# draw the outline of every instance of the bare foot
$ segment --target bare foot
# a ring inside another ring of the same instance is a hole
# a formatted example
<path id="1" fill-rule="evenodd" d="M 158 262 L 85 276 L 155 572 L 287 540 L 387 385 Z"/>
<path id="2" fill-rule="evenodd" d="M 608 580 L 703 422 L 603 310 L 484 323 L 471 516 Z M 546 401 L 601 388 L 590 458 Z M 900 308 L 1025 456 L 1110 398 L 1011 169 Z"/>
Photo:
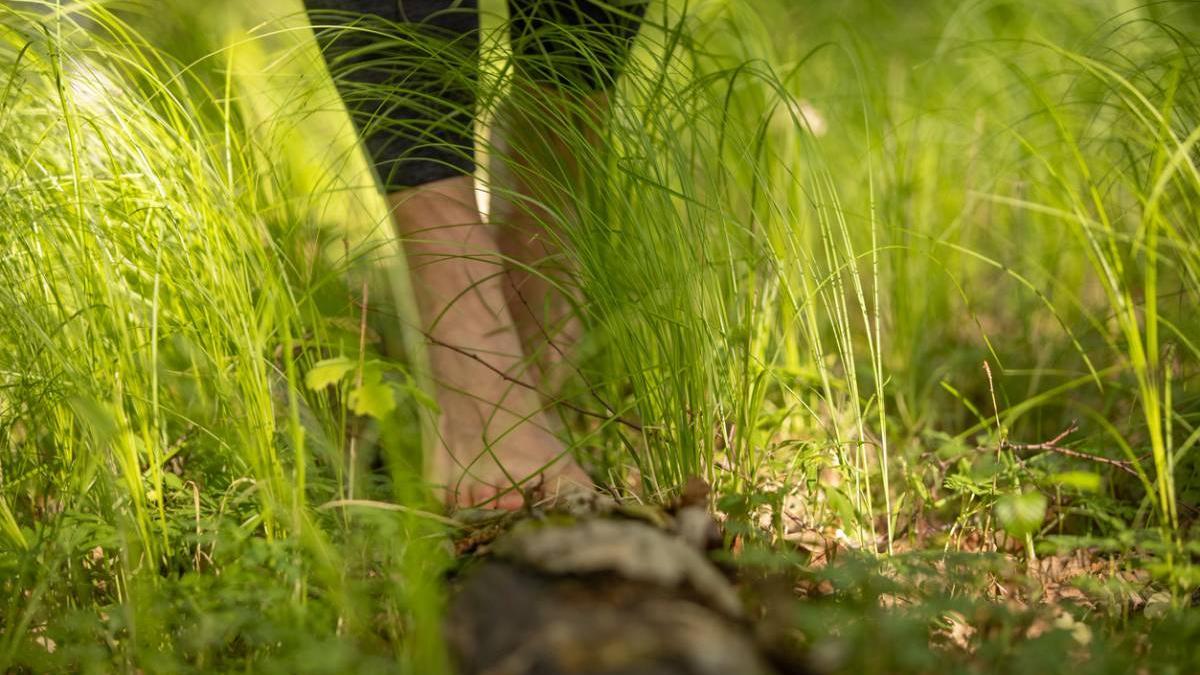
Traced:
<path id="1" fill-rule="evenodd" d="M 507 303 L 526 354 L 534 360 L 532 380 L 556 392 L 570 368 L 566 357 L 582 334 L 582 326 L 571 305 L 569 266 L 558 243 L 563 230 L 561 221 L 574 218 L 573 198 L 567 187 L 581 184 L 584 171 L 574 154 L 580 141 L 599 147 L 600 119 L 609 101 L 603 91 L 584 97 L 537 85 L 518 83 L 509 102 L 501 107 L 492 131 L 489 168 L 492 183 L 490 220 L 496 224 L 496 241 L 508 260 L 505 289 Z"/>
<path id="2" fill-rule="evenodd" d="M 521 208 L 507 199 L 493 197 L 492 221 L 496 223 L 498 244 L 506 257 L 513 261 L 506 269 L 505 298 L 523 349 L 531 359 L 530 380 L 550 392 L 556 392 L 569 374 L 568 356 L 582 334 L 582 324 L 572 310 L 567 294 L 560 290 L 560 283 L 566 276 L 562 263 L 556 259 L 557 246 L 549 241 L 544 229 L 553 217 L 543 209 L 536 207 Z"/>
<path id="3" fill-rule="evenodd" d="M 403 235 L 423 324 L 431 343 L 430 360 L 442 410 L 439 443 L 430 463 L 434 482 L 440 485 L 446 502 L 453 506 L 488 506 L 511 509 L 521 508 L 525 494 L 553 495 L 568 483 L 591 485 L 590 480 L 551 431 L 538 394 L 533 388 L 513 319 L 506 304 L 497 244 L 490 228 L 480 223 L 471 177 L 444 179 L 389 196 L 395 222 Z"/>
<path id="4" fill-rule="evenodd" d="M 521 508 L 527 496 L 532 499 L 556 495 L 574 485 L 590 487 L 591 481 L 548 427 L 546 416 L 539 408 L 538 394 L 515 386 L 509 381 L 471 358 L 442 355 L 434 359 L 441 361 L 440 372 L 457 371 L 457 376 L 472 380 L 470 392 L 444 384 L 439 386 L 439 402 L 442 408 L 440 447 L 433 461 L 434 482 L 442 484 L 446 501 L 455 506 L 482 506 L 513 510 Z M 431 349 L 445 352 L 447 348 L 435 346 Z"/>

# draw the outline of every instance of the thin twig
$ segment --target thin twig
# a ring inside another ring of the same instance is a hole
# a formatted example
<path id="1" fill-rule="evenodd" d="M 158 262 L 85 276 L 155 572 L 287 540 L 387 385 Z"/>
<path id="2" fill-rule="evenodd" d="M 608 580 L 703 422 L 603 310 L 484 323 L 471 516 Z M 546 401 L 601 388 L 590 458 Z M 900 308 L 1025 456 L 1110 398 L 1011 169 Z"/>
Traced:
<path id="1" fill-rule="evenodd" d="M 556 352 L 564 364 L 571 368 L 587 387 L 590 394 L 596 400 L 607 410 L 610 416 L 615 416 L 615 409 L 604 400 L 578 366 L 571 362 L 564 352 L 551 336 L 542 321 L 538 320 L 535 313 L 522 292 L 514 282 L 512 287 L 523 307 L 531 316 L 548 345 Z"/>
<path id="2" fill-rule="evenodd" d="M 369 307 L 369 282 L 364 278 L 362 285 L 362 300 L 359 304 L 360 310 L 359 357 L 355 382 L 355 386 L 360 392 L 363 386 L 365 366 L 365 353 L 367 322 Z M 358 456 L 357 452 L 360 430 L 360 422 L 356 419 L 351 422 L 352 427 L 349 442 L 348 497 L 354 500 Z"/>
<path id="3" fill-rule="evenodd" d="M 1010 450 L 1020 451 L 1032 451 L 1041 450 L 1062 451 L 1062 448 L 1057 447 L 1057 444 L 1071 434 L 1078 430 L 1077 422 L 1073 421 L 1068 428 L 1052 439 L 1041 443 L 1031 444 L 1015 444 L 1005 441 L 1003 446 Z"/>
<path id="4" fill-rule="evenodd" d="M 1138 478 L 1138 473 L 1127 461 L 1117 460 L 1062 447 L 1058 444 L 1079 429 L 1077 422 L 1072 422 L 1068 428 L 1050 440 L 1039 443 L 1012 443 L 1005 440 L 1001 442 L 1001 448 L 1016 452 L 1051 452 L 1065 456 L 1094 462 L 1114 467 Z M 976 451 L 986 451 L 992 449 L 987 447 L 978 447 Z"/>

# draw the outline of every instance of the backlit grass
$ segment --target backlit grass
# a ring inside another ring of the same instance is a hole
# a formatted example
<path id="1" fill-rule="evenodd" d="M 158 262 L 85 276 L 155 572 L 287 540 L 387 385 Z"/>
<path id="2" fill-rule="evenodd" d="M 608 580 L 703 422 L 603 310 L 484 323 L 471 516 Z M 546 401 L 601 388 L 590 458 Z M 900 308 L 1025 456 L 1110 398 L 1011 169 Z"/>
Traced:
<path id="1" fill-rule="evenodd" d="M 444 44 L 371 21 L 350 25 L 381 40 L 417 40 L 450 76 L 478 77 L 481 156 L 505 162 L 489 123 L 513 108 L 544 119 L 548 141 L 569 147 L 577 167 L 538 152 L 514 168 L 543 189 L 526 202 L 562 245 L 562 260 L 547 261 L 587 328 L 561 389 L 544 392 L 579 458 L 601 482 L 631 499 L 664 500 L 696 474 L 711 482 L 745 559 L 843 589 L 775 621 L 794 628 L 831 671 L 914 672 L 968 667 L 1125 670 L 1137 659 L 1183 671 L 1195 630 L 1200 362 L 1200 152 L 1199 17 L 1192 3 L 1052 5 L 1024 2 L 816 3 L 681 1 L 655 5 L 609 108 L 596 117 L 567 95 L 555 110 L 515 83 L 501 1 L 485 3 L 484 68 L 447 58 Z M 345 112 L 297 5 L 87 2 L 9 2 L 0 11 L 0 666 L 32 670 L 444 671 L 437 620 L 448 522 L 423 489 L 421 449 L 431 444 L 424 349 L 401 253 Z M 1064 605 L 1094 639 L 1063 628 L 1033 639 L 1023 607 L 990 605 L 1006 556 L 1027 566 L 1070 553 L 1106 563 L 1079 582 L 1092 605 Z M 805 536 L 826 540 L 859 563 L 817 570 Z M 938 640 L 960 617 L 977 628 L 969 647 L 944 658 Z M 884 656 L 869 648 L 881 631 L 903 646 Z M 513 200 L 493 181 L 484 161 L 479 184 Z"/>

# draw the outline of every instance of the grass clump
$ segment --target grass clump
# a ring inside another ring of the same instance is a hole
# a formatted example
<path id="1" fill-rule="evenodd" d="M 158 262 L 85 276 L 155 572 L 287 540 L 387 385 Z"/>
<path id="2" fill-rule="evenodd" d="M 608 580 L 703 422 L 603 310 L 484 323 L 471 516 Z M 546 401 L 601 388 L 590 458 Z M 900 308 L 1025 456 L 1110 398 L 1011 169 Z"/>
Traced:
<path id="1" fill-rule="evenodd" d="M 476 82 L 483 157 L 513 162 L 488 132 L 507 106 L 544 119 L 546 146 L 568 146 L 577 167 L 542 156 L 505 167 L 543 188 L 528 202 L 563 255 L 533 268 L 567 289 L 587 330 L 560 390 L 548 391 L 580 460 L 624 496 L 661 501 L 696 474 L 712 482 L 738 564 L 782 576 L 805 600 L 766 614 L 829 671 L 916 672 L 1027 668 L 1123 671 L 1140 662 L 1185 673 L 1196 625 L 1200 340 L 1194 308 L 1200 297 L 1198 20 L 1190 3 L 1049 5 L 1021 2 L 929 3 L 905 12 L 884 3 L 656 3 L 610 105 L 598 116 L 568 93 L 552 112 L 516 84 L 500 3 L 485 4 L 484 65 L 446 64 Z M 380 670 L 445 671 L 436 628 L 446 519 L 433 514 L 420 476 L 425 373 L 403 262 L 350 125 L 295 5 L 196 11 L 179 2 L 152 13 L 142 3 L 18 3 L 0 12 L 0 571 L 0 665 L 21 669 Z M 495 195 L 516 200 L 484 168 L 479 181 Z M 389 27 L 355 24 L 392 40 L 413 39 Z"/>
<path id="2" fill-rule="evenodd" d="M 334 349 L 355 349 L 357 370 L 373 362 L 361 345 L 357 301 L 341 275 L 372 250 L 336 241 L 347 259 L 322 263 L 306 253 L 307 235 L 259 148 L 252 113 L 235 104 L 232 78 L 187 68 L 138 36 L 126 18 L 100 5 L 25 4 L 0 10 L 4 36 L 2 290 L 0 413 L 4 555 L 1 661 L 7 668 L 90 670 L 245 668 L 390 671 L 401 657 L 423 673 L 440 668 L 434 619 L 438 599 L 432 582 L 440 568 L 436 521 L 406 513 L 320 508 L 332 500 L 380 495 L 393 502 L 412 490 L 412 470 L 354 485 L 353 467 L 344 460 L 352 421 L 338 397 L 305 388 L 300 375 Z M 409 419 L 391 416 L 387 448 L 399 456 L 414 451 Z"/>

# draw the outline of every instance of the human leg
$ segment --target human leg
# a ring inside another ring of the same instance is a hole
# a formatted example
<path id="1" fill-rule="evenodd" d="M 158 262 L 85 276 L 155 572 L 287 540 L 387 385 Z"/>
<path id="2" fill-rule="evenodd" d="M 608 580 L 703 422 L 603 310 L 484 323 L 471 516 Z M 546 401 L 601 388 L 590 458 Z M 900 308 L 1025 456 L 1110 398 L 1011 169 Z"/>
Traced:
<path id="1" fill-rule="evenodd" d="M 482 225 L 475 204 L 474 186 L 469 177 L 452 177 L 388 195 L 396 223 L 403 228 L 418 301 L 430 343 L 430 361 L 438 382 L 438 402 L 441 407 L 440 436 L 443 451 L 434 456 L 431 469 L 438 481 L 444 483 L 447 500 L 460 505 L 490 504 L 509 509 L 520 507 L 524 496 L 512 486 L 533 477 L 532 483 L 521 486 L 552 494 L 561 490 L 563 482 L 591 484 L 550 430 L 540 399 L 528 377 L 526 361 L 504 297 L 503 278 L 496 252 L 497 245 L 491 228 Z"/>
<path id="2" fill-rule="evenodd" d="M 393 220 L 406 248 L 424 330 L 430 339 L 430 359 L 441 405 L 439 448 L 429 462 L 433 480 L 441 485 L 447 502 L 459 505 L 489 503 L 505 508 L 519 507 L 523 496 L 514 486 L 530 479 L 553 491 L 561 480 L 584 483 L 588 480 L 550 431 L 539 399 L 522 367 L 524 357 L 503 294 L 497 243 L 475 207 L 473 184 L 474 60 L 478 46 L 478 17 L 472 0 L 307 0 L 322 46 L 342 96 L 357 125 L 393 211 Z M 331 10 L 356 14 L 313 13 L 317 10 Z"/>
<path id="3" fill-rule="evenodd" d="M 626 59 L 646 8 L 646 0 L 510 0 L 511 38 L 517 67 L 511 96 L 501 108 L 494 131 L 494 151 L 490 171 L 493 182 L 491 221 L 496 224 L 498 244 L 508 260 L 506 298 L 526 353 L 535 358 L 535 378 L 553 388 L 561 374 L 565 354 L 580 335 L 580 323 L 571 310 L 567 287 L 568 276 L 560 245 L 563 236 L 555 222 L 571 217 L 572 191 L 581 190 L 586 178 L 578 152 L 600 151 L 600 132 L 611 89 Z"/>

